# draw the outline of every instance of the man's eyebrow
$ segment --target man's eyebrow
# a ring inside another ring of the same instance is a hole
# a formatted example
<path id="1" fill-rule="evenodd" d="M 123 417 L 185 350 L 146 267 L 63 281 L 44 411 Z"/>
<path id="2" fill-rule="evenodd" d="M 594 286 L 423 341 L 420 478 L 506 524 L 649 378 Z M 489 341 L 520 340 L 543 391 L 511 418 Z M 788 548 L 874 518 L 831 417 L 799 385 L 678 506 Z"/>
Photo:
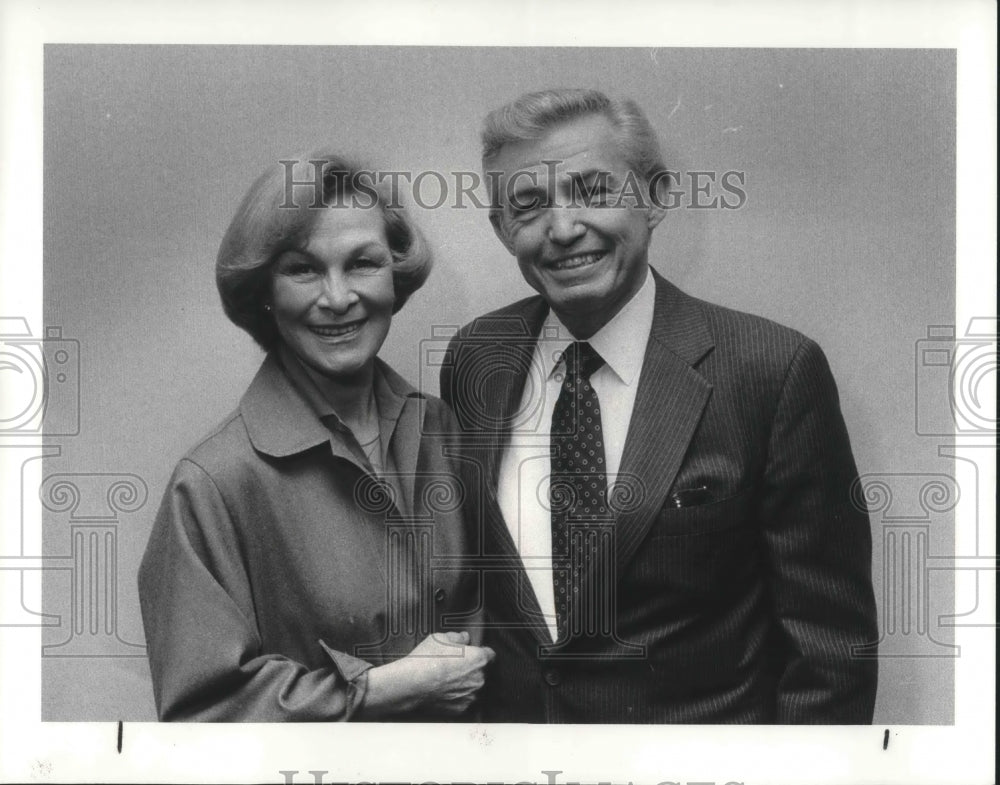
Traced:
<path id="1" fill-rule="evenodd" d="M 544 193 L 545 189 L 539 186 L 537 182 L 529 180 L 522 185 L 520 181 L 515 182 L 514 186 L 511 192 L 514 195 L 518 195 L 536 193 Z"/>
<path id="2" fill-rule="evenodd" d="M 612 184 L 616 184 L 618 180 L 613 172 L 606 169 L 593 168 L 580 171 L 572 171 L 567 174 L 574 182 L 588 182 L 595 179 Z"/>

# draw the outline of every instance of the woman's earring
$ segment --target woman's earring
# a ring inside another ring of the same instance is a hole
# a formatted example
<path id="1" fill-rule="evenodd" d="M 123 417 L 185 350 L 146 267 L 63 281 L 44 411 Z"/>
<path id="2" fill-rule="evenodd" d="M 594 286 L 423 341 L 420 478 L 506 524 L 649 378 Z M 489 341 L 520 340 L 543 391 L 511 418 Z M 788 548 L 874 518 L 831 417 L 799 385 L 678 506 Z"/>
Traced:
<path id="1" fill-rule="evenodd" d="M 264 307 L 265 312 L 271 312 L 273 307 L 269 304 L 265 304 Z"/>

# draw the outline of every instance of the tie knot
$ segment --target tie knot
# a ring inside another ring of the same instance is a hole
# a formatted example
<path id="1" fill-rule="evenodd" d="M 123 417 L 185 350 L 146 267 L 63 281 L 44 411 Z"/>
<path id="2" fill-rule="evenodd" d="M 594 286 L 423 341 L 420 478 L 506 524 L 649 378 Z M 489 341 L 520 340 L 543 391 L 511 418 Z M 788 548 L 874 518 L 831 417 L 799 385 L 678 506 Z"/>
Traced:
<path id="1" fill-rule="evenodd" d="M 605 361 L 595 349 L 587 342 L 575 342 L 569 345 L 563 355 L 566 363 L 568 376 L 578 376 L 586 380 L 603 365 Z"/>

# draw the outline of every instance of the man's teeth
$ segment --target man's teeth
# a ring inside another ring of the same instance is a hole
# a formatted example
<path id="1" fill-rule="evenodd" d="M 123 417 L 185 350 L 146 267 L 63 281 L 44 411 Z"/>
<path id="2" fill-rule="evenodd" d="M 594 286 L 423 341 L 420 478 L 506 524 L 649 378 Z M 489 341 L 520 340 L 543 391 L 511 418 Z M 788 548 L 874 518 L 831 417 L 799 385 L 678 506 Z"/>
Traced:
<path id="1" fill-rule="evenodd" d="M 591 253 L 578 255 L 555 262 L 551 265 L 554 269 L 559 270 L 573 269 L 595 263 L 603 257 L 604 253 Z"/>
<path id="2" fill-rule="evenodd" d="M 326 337 L 334 337 L 346 335 L 357 331 L 363 322 L 359 321 L 347 325 L 331 327 L 310 326 L 310 330 L 319 335 Z"/>

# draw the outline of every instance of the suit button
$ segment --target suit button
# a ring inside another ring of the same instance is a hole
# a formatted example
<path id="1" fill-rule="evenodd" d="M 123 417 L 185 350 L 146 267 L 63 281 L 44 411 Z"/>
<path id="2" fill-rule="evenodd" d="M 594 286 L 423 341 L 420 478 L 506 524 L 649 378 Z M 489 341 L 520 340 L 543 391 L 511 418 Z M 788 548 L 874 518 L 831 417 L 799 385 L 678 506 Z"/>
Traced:
<path id="1" fill-rule="evenodd" d="M 438 588 L 435 592 L 434 596 L 436 601 L 440 603 L 444 601 L 447 595 L 446 591 L 442 588 Z"/>
<path id="2" fill-rule="evenodd" d="M 559 686 L 561 679 L 559 672 L 555 670 L 547 670 L 544 674 L 544 679 L 549 686 Z"/>

